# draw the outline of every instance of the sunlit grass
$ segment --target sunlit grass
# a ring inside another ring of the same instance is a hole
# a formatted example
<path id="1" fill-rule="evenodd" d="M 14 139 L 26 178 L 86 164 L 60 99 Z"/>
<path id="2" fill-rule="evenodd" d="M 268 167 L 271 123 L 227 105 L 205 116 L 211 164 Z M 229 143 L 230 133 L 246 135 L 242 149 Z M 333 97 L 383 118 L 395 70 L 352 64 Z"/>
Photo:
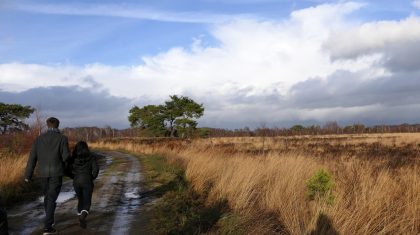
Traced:
<path id="1" fill-rule="evenodd" d="M 334 136 L 290 138 L 289 149 L 285 152 L 284 139 L 266 137 L 264 145 L 265 151 L 259 151 L 262 146 L 262 138 L 229 138 L 188 141 L 178 141 L 170 140 L 166 143 L 140 140 L 130 140 L 95 143 L 94 146 L 115 149 L 120 148 L 139 153 L 160 154 L 166 156 L 169 162 L 173 161 L 184 165 L 187 179 L 198 192 L 208 193 L 208 202 L 226 200 L 234 211 L 260 216 L 265 213 L 270 213 L 276 216 L 278 224 L 291 234 L 304 234 L 323 231 L 336 231 L 342 234 L 417 234 L 420 230 L 420 174 L 419 159 L 416 154 L 418 135 L 396 135 L 374 136 L 362 135 L 360 136 Z M 332 192 L 334 199 L 332 204 L 307 198 L 307 182 L 319 169 L 324 169 L 331 173 L 335 186 Z M 268 232 L 257 223 L 253 226 L 248 226 L 247 233 Z M 395 158 L 408 157 L 409 160 L 394 165 Z M 400 156 L 399 151 L 405 151 L 406 148 L 410 148 Z M 386 154 L 395 147 L 396 151 Z M 371 153 L 371 157 L 365 155 Z M 317 153 L 316 157 L 312 154 Z"/>
<path id="2" fill-rule="evenodd" d="M 0 158 L 0 193 L 4 201 L 8 201 L 19 194 L 22 189 L 22 185 L 24 181 L 23 177 L 27 159 L 27 155 L 2 155 Z"/>

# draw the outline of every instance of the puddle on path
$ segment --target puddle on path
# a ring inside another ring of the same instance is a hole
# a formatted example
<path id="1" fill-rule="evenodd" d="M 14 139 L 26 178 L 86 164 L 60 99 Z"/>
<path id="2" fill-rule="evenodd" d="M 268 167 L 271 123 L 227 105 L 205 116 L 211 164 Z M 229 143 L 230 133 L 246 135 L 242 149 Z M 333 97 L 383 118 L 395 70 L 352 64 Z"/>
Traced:
<path id="1" fill-rule="evenodd" d="M 140 198 L 140 196 L 138 190 L 131 192 L 127 192 L 124 194 L 125 198 L 129 200 L 132 199 L 136 199 Z"/>
<path id="2" fill-rule="evenodd" d="M 110 156 L 106 156 L 105 159 L 105 166 L 108 166 L 112 164 L 112 157 Z"/>
<path id="3" fill-rule="evenodd" d="M 60 192 L 60 193 L 56 201 L 56 202 L 58 205 L 64 203 L 68 201 L 76 196 L 75 192 L 69 191 L 71 192 Z M 43 203 L 44 201 L 44 196 L 40 196 L 38 199 L 38 202 Z"/>
<path id="4" fill-rule="evenodd" d="M 118 207 L 116 211 L 115 219 L 111 230 L 111 234 L 128 234 L 131 226 L 130 225 L 138 214 L 138 210 L 140 206 L 141 202 L 140 197 L 140 189 L 139 187 L 141 179 L 141 175 L 137 170 L 141 168 L 139 162 L 135 159 L 132 160 L 130 171 L 127 174 L 125 178 L 125 184 L 124 191 L 121 198 L 121 203 Z"/>

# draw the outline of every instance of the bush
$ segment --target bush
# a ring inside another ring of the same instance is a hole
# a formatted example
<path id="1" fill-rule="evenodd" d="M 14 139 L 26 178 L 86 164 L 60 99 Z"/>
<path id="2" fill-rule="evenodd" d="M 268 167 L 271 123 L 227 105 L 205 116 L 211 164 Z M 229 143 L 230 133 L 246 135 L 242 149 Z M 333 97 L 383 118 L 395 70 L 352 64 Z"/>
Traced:
<path id="1" fill-rule="evenodd" d="M 334 197 L 332 193 L 332 191 L 335 185 L 330 174 L 326 171 L 322 169 L 318 171 L 306 182 L 307 190 L 307 195 L 310 200 L 318 200 L 332 204 L 334 199 Z"/>

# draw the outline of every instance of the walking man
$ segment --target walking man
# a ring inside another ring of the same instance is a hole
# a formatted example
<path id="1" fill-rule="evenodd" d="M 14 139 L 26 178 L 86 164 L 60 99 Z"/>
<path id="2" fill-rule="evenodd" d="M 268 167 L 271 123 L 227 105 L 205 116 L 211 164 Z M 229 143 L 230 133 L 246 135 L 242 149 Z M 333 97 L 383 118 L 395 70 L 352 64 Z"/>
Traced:
<path id="1" fill-rule="evenodd" d="M 41 183 L 44 196 L 44 207 L 46 215 L 44 223 L 44 235 L 49 234 L 55 234 L 56 232 L 55 228 L 53 228 L 54 224 L 54 215 L 56 207 L 56 201 L 60 192 L 62 184 L 62 178 L 64 174 L 64 165 L 70 154 L 67 137 L 60 133 L 58 129 L 59 125 L 59 119 L 51 117 L 46 120 L 48 131 L 38 136 L 33 145 L 30 153 L 25 173 L 25 181 L 29 183 L 32 178 L 33 174 L 36 165 L 38 165 L 38 175 L 41 179 Z"/>

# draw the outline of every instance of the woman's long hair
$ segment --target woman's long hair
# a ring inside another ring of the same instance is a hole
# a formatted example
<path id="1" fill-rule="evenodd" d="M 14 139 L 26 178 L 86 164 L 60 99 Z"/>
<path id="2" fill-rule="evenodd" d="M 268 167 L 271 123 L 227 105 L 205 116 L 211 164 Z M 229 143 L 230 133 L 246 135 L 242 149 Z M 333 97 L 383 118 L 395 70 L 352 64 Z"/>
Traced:
<path id="1" fill-rule="evenodd" d="M 73 156 L 73 158 L 86 158 L 90 156 L 90 151 L 86 142 L 84 141 L 79 141 L 75 146 L 72 154 Z"/>

